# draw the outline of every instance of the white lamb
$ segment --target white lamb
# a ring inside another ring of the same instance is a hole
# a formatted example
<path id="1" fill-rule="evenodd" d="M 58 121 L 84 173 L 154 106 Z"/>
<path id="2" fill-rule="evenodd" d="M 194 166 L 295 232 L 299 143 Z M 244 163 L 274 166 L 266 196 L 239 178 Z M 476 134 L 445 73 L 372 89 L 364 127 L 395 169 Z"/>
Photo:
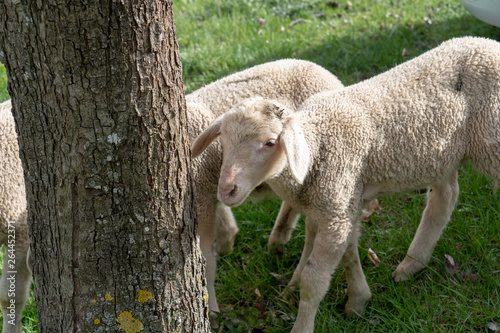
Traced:
<path id="1" fill-rule="evenodd" d="M 262 64 L 228 76 L 212 83 L 186 96 L 187 113 L 189 124 L 189 136 L 192 142 L 208 124 L 242 100 L 251 97 L 260 96 L 277 100 L 292 110 L 297 109 L 300 104 L 309 97 L 320 91 L 341 89 L 343 85 L 336 77 L 325 69 L 309 61 L 286 59 Z M 217 198 L 217 187 L 222 161 L 222 151 L 219 145 L 213 145 L 205 153 L 203 159 L 193 160 L 193 179 L 195 186 L 195 195 L 198 219 L 198 232 L 200 236 L 201 249 L 206 259 L 206 273 L 209 296 L 209 307 L 212 312 L 219 312 L 215 294 L 214 284 L 216 269 L 216 253 L 221 253 L 231 249 L 233 241 L 238 229 L 230 208 L 220 203 Z M 269 241 L 270 248 L 287 242 L 299 216 L 284 202 Z M 262 185 L 255 191 L 254 195 L 261 196 L 267 192 L 271 192 L 267 185 Z"/>
<path id="2" fill-rule="evenodd" d="M 500 179 L 500 43 L 482 38 L 465 37 L 453 39 L 422 55 L 368 80 L 335 92 L 324 92 L 311 97 L 295 113 L 277 102 L 255 98 L 246 101 L 213 122 L 202 136 L 206 142 L 214 140 L 220 133 L 224 154 L 219 190 L 219 199 L 228 206 L 237 206 L 245 199 L 255 186 L 265 181 L 281 197 L 306 217 L 306 236 L 303 254 L 291 283 L 300 282 L 300 301 L 297 319 L 292 332 L 297 333 L 313 332 L 316 310 L 328 289 L 331 275 L 342 258 L 346 269 L 349 298 L 345 308 L 348 314 L 361 313 L 371 294 L 360 264 L 357 248 L 360 209 L 363 203 L 381 194 L 429 187 L 427 203 L 418 230 L 405 259 L 392 275 L 398 281 L 422 269 L 428 260 L 452 212 L 458 196 L 457 171 L 464 161 L 471 160 L 478 170 L 493 178 L 498 186 Z"/>
<path id="3" fill-rule="evenodd" d="M 14 120 L 11 111 L 11 100 L 0 103 L 0 227 L 0 245 L 5 245 L 7 248 L 4 260 L 0 282 L 0 304 L 3 316 L 3 333 L 22 333 L 21 321 L 22 313 L 29 294 L 31 279 L 31 271 L 28 261 L 29 239 L 27 221 L 27 208 L 23 170 L 19 156 L 19 150 Z"/>

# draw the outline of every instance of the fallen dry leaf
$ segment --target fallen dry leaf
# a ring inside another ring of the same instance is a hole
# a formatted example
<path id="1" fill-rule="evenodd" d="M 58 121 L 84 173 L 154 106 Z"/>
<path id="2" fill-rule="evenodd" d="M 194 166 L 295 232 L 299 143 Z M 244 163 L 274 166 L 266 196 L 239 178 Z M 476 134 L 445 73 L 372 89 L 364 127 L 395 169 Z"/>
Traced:
<path id="1" fill-rule="evenodd" d="M 286 283 L 286 279 L 285 275 L 281 274 L 279 274 L 271 272 L 270 274 L 269 272 L 269 274 L 277 279 L 281 284 L 285 284 Z"/>
<path id="2" fill-rule="evenodd" d="M 266 20 L 262 18 L 258 18 L 258 24 L 261 24 L 259 25 L 264 26 L 266 24 Z"/>
<path id="3" fill-rule="evenodd" d="M 266 318 L 267 316 L 267 310 L 265 306 L 262 302 L 256 302 L 255 304 L 254 302 L 254 307 L 258 309 L 261 313 L 261 315 L 263 315 L 265 314 Z M 261 319 L 266 319 L 264 318 L 258 318 Z"/>
<path id="4" fill-rule="evenodd" d="M 285 313 L 280 313 L 278 317 L 286 321 L 291 321 L 295 319 L 295 318 Z"/>
<path id="5" fill-rule="evenodd" d="M 360 80 L 364 80 L 368 79 L 372 77 L 372 75 L 368 73 L 359 73 L 359 76 Z"/>
<path id="6" fill-rule="evenodd" d="M 463 281 L 468 278 L 471 274 L 470 270 L 466 269 L 464 270 L 459 272 L 459 276 L 462 281 Z"/>
<path id="7" fill-rule="evenodd" d="M 404 47 L 401 55 L 404 56 L 409 56 L 410 54 L 410 52 L 405 48 Z"/>
<path id="8" fill-rule="evenodd" d="M 362 211 L 361 220 L 363 222 L 369 222 L 370 220 L 369 216 L 375 212 L 375 211 L 380 209 L 380 207 L 379 203 L 377 199 L 373 199 Z"/>
<path id="9" fill-rule="evenodd" d="M 500 326 L 496 323 L 492 322 L 488 322 L 487 325 L 488 329 L 491 331 L 495 332 L 499 332 L 500 330 Z"/>
<path id="10" fill-rule="evenodd" d="M 368 256 L 370 260 L 371 260 L 374 265 L 378 267 L 380 265 L 380 261 L 378 257 L 374 251 L 370 248 L 368 248 Z"/>
<path id="11" fill-rule="evenodd" d="M 469 279 L 472 281 L 470 282 L 475 282 L 477 281 L 479 277 L 478 274 L 471 274 L 469 277 Z"/>
<path id="12" fill-rule="evenodd" d="M 446 272 L 447 272 L 452 275 L 454 275 L 458 272 L 459 268 L 459 266 L 450 255 L 446 254 L 445 255 L 444 265 Z"/>
<path id="13" fill-rule="evenodd" d="M 303 20 L 299 18 L 300 19 L 297 19 L 291 22 L 289 25 L 291 27 L 295 25 L 303 22 Z"/>
<path id="14" fill-rule="evenodd" d="M 349 1 L 347 1 L 346 6 L 347 11 L 348 10 L 352 8 L 352 3 Z"/>

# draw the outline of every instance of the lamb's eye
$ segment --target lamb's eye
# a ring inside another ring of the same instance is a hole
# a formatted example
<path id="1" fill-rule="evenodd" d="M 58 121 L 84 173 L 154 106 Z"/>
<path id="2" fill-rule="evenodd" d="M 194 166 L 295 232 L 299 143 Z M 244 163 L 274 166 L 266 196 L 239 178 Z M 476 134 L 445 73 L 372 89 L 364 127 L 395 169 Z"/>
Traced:
<path id="1" fill-rule="evenodd" d="M 274 146 L 276 144 L 276 140 L 275 139 L 271 139 L 265 142 L 265 146 L 270 147 Z"/>

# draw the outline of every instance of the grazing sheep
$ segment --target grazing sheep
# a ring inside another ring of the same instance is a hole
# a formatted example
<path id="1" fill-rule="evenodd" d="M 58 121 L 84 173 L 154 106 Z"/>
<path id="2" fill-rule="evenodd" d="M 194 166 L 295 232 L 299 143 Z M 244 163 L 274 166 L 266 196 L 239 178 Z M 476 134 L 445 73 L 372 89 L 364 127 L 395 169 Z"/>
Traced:
<path id="1" fill-rule="evenodd" d="M 309 98 L 295 113 L 277 102 L 255 98 L 243 102 L 213 122 L 205 131 L 212 134 L 204 139 L 208 142 L 220 134 L 224 155 L 219 187 L 219 199 L 230 207 L 239 205 L 258 183 L 265 182 L 285 201 L 306 216 L 306 236 L 303 254 L 291 283 L 300 282 L 300 301 L 297 319 L 292 332 L 297 333 L 313 332 L 316 310 L 328 289 L 331 275 L 342 258 L 345 265 L 348 285 L 347 315 L 361 313 L 371 294 L 361 267 L 357 250 L 359 219 L 362 204 L 382 193 L 390 193 L 429 187 L 428 200 L 418 230 L 406 257 L 393 274 L 396 280 L 404 279 L 421 269 L 427 262 L 452 212 L 458 196 L 457 171 L 464 161 L 471 160 L 477 169 L 500 183 L 500 43 L 482 38 L 465 37 L 453 39 L 422 55 L 368 80 L 335 92 L 323 92 Z"/>
<path id="2" fill-rule="evenodd" d="M 29 264 L 29 241 L 27 219 L 27 208 L 23 170 L 19 156 L 19 150 L 14 120 L 11 110 L 11 100 L 0 103 L 0 162 L 0 209 L 0 245 L 5 245 L 7 248 L 4 260 L 0 282 L 0 304 L 3 315 L 3 333 L 22 333 L 21 323 L 22 312 L 29 295 L 31 280 L 31 270 Z"/>
<path id="3" fill-rule="evenodd" d="M 320 91 L 341 89 L 343 85 L 335 76 L 323 68 L 309 61 L 286 59 L 262 64 L 218 80 L 186 96 L 186 102 L 189 127 L 189 136 L 192 142 L 211 121 L 242 100 L 254 96 L 260 96 L 277 100 L 294 111 L 305 99 Z M 195 187 L 195 195 L 198 218 L 198 229 L 202 251 L 206 259 L 206 273 L 209 296 L 209 307 L 211 311 L 218 312 L 214 286 L 216 267 L 216 254 L 231 250 L 233 241 L 238 229 L 230 208 L 217 200 L 217 187 L 222 161 L 222 151 L 219 145 L 212 145 L 204 154 L 204 158 L 193 160 L 193 176 Z M 272 248 L 289 240 L 291 231 L 295 226 L 299 216 L 289 205 L 283 204 L 269 242 L 269 247 Z M 264 184 L 253 193 L 258 198 L 270 191 L 269 187 Z M 198 140 L 196 145 L 204 145 L 203 140 Z"/>

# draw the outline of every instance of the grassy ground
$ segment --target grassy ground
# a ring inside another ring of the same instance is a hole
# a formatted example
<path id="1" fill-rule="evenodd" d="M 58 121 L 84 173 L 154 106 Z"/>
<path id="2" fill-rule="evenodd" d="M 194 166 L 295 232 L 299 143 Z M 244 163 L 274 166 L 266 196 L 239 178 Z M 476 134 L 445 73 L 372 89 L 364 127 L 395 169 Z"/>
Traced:
<path id="1" fill-rule="evenodd" d="M 183 0 L 174 3 L 178 40 L 182 59 L 186 93 L 230 73 L 261 63 L 282 58 L 298 58 L 311 60 L 332 71 L 347 85 L 366 79 L 420 54 L 449 38 L 466 35 L 482 36 L 500 40 L 500 29 L 482 23 L 466 12 L 457 0 L 435 0 L 405 1 L 369 0 L 351 1 L 353 6 L 347 9 L 347 2 L 304 0 L 281 0 L 267 1 L 245 0 Z M 390 279 L 391 273 L 404 256 L 416 229 L 425 201 L 425 194 L 409 193 L 379 198 L 381 209 L 372 215 L 369 222 L 363 224 L 363 233 L 359 243 L 363 267 L 374 298 L 368 305 L 363 318 L 345 319 L 343 310 L 347 297 L 342 265 L 333 276 L 330 291 L 322 303 L 316 318 L 316 332 L 488 332 L 488 323 L 500 323 L 500 199 L 500 194 L 493 194 L 491 181 L 473 171 L 469 164 L 460 173 L 461 195 L 451 221 L 438 244 L 429 267 L 408 282 L 397 284 Z M 279 207 L 278 200 L 256 204 L 248 203 L 234 211 L 241 227 L 233 253 L 219 259 L 217 291 L 222 313 L 219 319 L 220 332 L 286 332 L 291 329 L 296 313 L 296 302 L 281 298 L 279 294 L 291 276 L 300 256 L 304 238 L 303 222 L 296 230 L 282 258 L 267 253 L 267 240 Z M 451 255 L 460 266 L 459 273 L 452 275 L 444 267 L 444 254 Z M 372 248 L 382 261 L 377 268 L 368 259 L 367 248 Z M 34 322 L 34 301 L 30 302 L 24 324 Z M 0 66 L 0 101 L 7 98 L 4 87 L 4 72 Z"/>

